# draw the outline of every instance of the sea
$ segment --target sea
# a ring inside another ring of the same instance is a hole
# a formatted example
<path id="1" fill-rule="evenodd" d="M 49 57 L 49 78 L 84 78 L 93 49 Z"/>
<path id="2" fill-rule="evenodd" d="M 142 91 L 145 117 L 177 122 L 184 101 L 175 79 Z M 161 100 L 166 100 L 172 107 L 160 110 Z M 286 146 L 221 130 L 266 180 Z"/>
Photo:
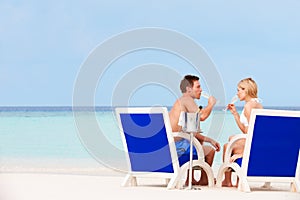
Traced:
<path id="1" fill-rule="evenodd" d="M 127 172 L 127 164 L 120 133 L 116 119 L 114 108 L 110 107 L 77 108 L 75 109 L 70 106 L 44 106 L 42 107 L 31 106 L 27 107 L 0 107 L 0 172 L 11 173 L 59 173 L 66 174 L 109 175 Z M 200 124 L 204 135 L 211 137 L 219 142 L 223 146 L 228 140 L 228 136 L 241 133 L 236 125 L 233 117 L 229 111 L 225 111 L 221 108 L 215 108 L 209 118 Z M 222 151 L 215 154 L 214 165 L 219 165 L 222 161 Z M 292 110 L 300 110 L 300 107 L 270 107 L 267 109 Z"/>

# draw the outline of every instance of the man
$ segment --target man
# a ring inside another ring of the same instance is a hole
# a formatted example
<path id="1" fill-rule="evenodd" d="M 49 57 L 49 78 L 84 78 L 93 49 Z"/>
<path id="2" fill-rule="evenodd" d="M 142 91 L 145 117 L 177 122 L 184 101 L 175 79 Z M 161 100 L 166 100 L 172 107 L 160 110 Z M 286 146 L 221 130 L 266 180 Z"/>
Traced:
<path id="1" fill-rule="evenodd" d="M 199 82 L 199 77 L 191 75 L 186 75 L 180 84 L 180 88 L 183 95 L 178 99 L 177 99 L 169 113 L 170 121 L 173 132 L 181 132 L 182 127 L 178 125 L 180 115 L 181 111 L 194 113 L 199 111 L 201 112 L 200 118 L 201 122 L 208 118 L 217 100 L 211 95 L 208 100 L 208 105 L 200 111 L 199 108 L 197 104 L 195 103 L 194 99 L 200 99 L 201 94 L 202 90 L 201 86 Z M 196 133 L 195 136 L 202 145 L 204 141 L 209 143 L 214 147 L 203 145 L 203 148 L 205 156 L 205 161 L 211 166 L 213 162 L 215 151 L 220 151 L 220 144 L 214 140 L 208 137 L 204 136 L 199 133 Z M 189 154 L 189 141 L 181 138 L 175 137 L 175 142 L 177 150 L 178 156 Z M 202 185 L 207 185 L 208 181 L 206 173 L 202 171 L 200 180 L 197 182 L 193 177 L 193 184 Z M 195 149 L 193 154 L 196 154 Z"/>

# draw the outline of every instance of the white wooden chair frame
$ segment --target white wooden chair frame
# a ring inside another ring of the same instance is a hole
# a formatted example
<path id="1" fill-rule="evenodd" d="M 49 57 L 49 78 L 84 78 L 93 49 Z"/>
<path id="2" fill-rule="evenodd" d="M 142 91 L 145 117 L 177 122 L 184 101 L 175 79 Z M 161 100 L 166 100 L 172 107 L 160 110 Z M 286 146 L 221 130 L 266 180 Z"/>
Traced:
<path id="1" fill-rule="evenodd" d="M 248 182 L 252 181 L 256 181 L 266 182 L 268 186 L 272 182 L 284 182 L 291 183 L 291 190 L 294 191 L 300 192 L 300 151 L 299 149 L 298 160 L 295 175 L 295 177 L 273 177 L 269 176 L 261 177 L 262 176 L 256 177 L 247 175 L 248 167 L 249 160 L 254 129 L 256 117 L 258 115 L 274 116 L 295 117 L 300 117 L 300 111 L 285 111 L 281 110 L 261 109 L 252 109 L 251 115 L 247 134 L 241 134 L 234 136 L 230 142 L 228 143 L 227 150 L 224 157 L 224 163 L 220 167 L 217 176 L 217 181 L 216 186 L 221 188 L 222 183 L 223 175 L 227 170 L 232 169 L 234 170 L 236 174 L 239 179 L 238 189 L 245 192 L 251 192 Z M 230 162 L 230 158 L 232 154 L 233 145 L 240 139 L 246 139 L 246 142 L 243 157 L 242 166 L 240 167 L 236 162 Z"/>
<path id="2" fill-rule="evenodd" d="M 121 108 L 116 108 L 116 115 L 119 126 L 120 131 L 128 165 L 128 173 L 123 181 L 122 186 L 137 186 L 137 178 L 140 177 L 162 178 L 166 179 L 167 187 L 169 189 L 179 188 L 180 190 L 183 186 L 182 178 L 189 168 L 190 162 L 187 162 L 180 167 L 179 165 L 177 153 L 174 140 L 174 136 L 181 137 L 190 140 L 190 135 L 186 133 L 172 133 L 172 131 L 169 119 L 167 108 L 163 107 L 125 107 Z M 120 117 L 120 113 L 159 113 L 163 115 L 164 122 L 166 130 L 171 155 L 172 159 L 172 163 L 174 171 L 174 173 L 150 172 L 140 172 L 132 171 L 128 150 L 126 139 L 124 135 L 122 124 Z M 212 168 L 205 162 L 203 149 L 201 145 L 197 140 L 192 140 L 197 152 L 198 159 L 193 161 L 193 167 L 198 166 L 206 172 L 208 179 L 208 186 L 210 187 L 214 186 L 214 176 Z"/>

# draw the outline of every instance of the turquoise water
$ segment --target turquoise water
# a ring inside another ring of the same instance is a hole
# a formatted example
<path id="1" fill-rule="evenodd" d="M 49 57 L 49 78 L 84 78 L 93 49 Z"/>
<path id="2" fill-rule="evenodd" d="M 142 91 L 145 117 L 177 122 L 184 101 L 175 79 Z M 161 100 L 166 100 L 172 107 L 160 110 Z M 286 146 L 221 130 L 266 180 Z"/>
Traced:
<path id="1" fill-rule="evenodd" d="M 66 171 L 70 171 L 74 170 L 75 173 L 81 170 L 90 171 L 95 171 L 100 168 L 111 168 L 125 170 L 126 166 L 122 143 L 113 110 L 106 108 L 98 108 L 95 113 L 98 125 L 105 138 L 100 141 L 94 141 L 100 152 L 96 160 L 94 155 L 89 153 L 88 149 L 84 145 L 85 141 L 82 141 L 82 134 L 89 134 L 89 129 L 83 132 L 78 131 L 71 107 L 54 108 L 50 107 L 8 108 L 0 108 L 0 170 L 5 171 L 53 171 L 57 170 Z M 227 140 L 230 135 L 240 133 L 230 113 L 219 110 L 211 114 L 218 119 L 224 118 L 222 130 L 216 133 L 214 131 L 211 117 L 200 125 L 206 135 L 212 137 L 223 145 Z M 90 116 L 95 112 L 81 111 L 81 118 L 89 120 Z M 215 163 L 221 163 L 221 152 L 216 154 Z M 109 151 L 111 147 L 116 149 L 116 151 Z"/>

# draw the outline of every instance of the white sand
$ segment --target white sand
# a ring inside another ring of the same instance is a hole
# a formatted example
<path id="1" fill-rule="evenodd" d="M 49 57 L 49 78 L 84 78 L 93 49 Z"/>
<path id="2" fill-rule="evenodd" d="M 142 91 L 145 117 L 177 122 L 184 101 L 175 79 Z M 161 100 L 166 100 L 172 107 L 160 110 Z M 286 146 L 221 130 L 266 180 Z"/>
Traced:
<path id="1" fill-rule="evenodd" d="M 267 191 L 259 189 L 261 183 L 257 183 L 251 186 L 253 191 L 250 193 L 245 193 L 238 191 L 234 188 L 215 188 L 201 187 L 201 190 L 167 190 L 162 179 L 138 179 L 139 187 L 121 187 L 120 185 L 123 179 L 123 175 L 111 175 L 107 176 L 101 175 L 97 176 L 79 175 L 49 174 L 27 173 L 2 173 L 0 176 L 0 200 L 54 200 L 81 200 L 85 199 L 89 200 L 98 199 L 127 199 L 134 200 L 149 199 L 153 200 L 158 199 L 180 199 L 180 200 L 189 198 L 194 199 L 202 198 L 217 199 L 228 199 L 232 200 L 249 199 L 296 200 L 300 200 L 300 193 L 289 192 L 289 184 L 272 184 L 272 189 Z"/>

